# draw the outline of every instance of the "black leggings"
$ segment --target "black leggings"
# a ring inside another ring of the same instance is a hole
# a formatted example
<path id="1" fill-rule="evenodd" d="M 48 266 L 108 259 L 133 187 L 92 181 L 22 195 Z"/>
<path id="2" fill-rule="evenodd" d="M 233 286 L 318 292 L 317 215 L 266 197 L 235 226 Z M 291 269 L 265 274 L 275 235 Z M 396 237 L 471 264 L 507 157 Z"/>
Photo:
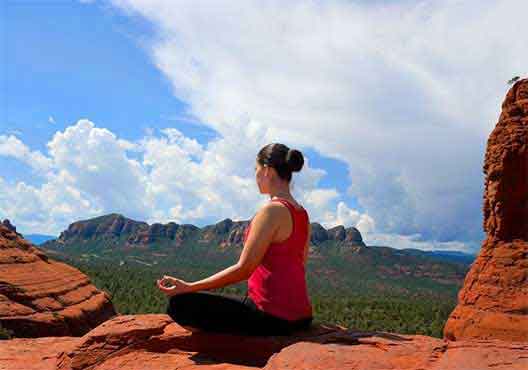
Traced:
<path id="1" fill-rule="evenodd" d="M 243 297 L 234 296 L 203 291 L 196 292 L 179 294 L 170 297 L 166 312 L 174 321 L 183 326 L 190 326 L 207 331 L 248 335 L 291 335 L 294 331 L 308 328 L 314 318 L 311 317 L 295 321 L 286 320 L 267 313 L 259 309 L 247 294 Z"/>

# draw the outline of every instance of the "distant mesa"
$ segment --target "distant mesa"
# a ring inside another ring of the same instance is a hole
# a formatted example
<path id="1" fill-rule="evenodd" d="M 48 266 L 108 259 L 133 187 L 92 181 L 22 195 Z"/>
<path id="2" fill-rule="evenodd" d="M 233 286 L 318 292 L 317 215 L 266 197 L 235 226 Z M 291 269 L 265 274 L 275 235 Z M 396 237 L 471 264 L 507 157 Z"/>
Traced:
<path id="1" fill-rule="evenodd" d="M 16 337 L 65 336 L 80 336 L 116 314 L 109 296 L 92 285 L 88 277 L 76 269 L 66 264 L 50 259 L 39 249 L 20 236 L 8 220 L 4 220 L 0 225 L 0 325 L 13 332 Z"/>
<path id="2" fill-rule="evenodd" d="M 74 222 L 64 231 L 60 233 L 59 238 L 47 241 L 40 246 L 47 248 L 56 248 L 76 244 L 99 240 L 104 240 L 107 245 L 113 245 L 117 248 L 146 248 L 155 243 L 160 243 L 177 247 L 189 241 L 195 241 L 199 243 L 217 242 L 221 248 L 238 247 L 242 246 L 244 233 L 249 224 L 249 220 L 235 221 L 227 218 L 215 224 L 205 226 L 201 228 L 191 224 L 179 224 L 172 222 L 166 224 L 154 223 L 150 225 L 146 222 L 136 221 L 116 213 Z M 344 246 L 365 246 L 360 232 L 354 227 L 346 228 L 340 225 L 327 230 L 318 223 L 312 223 L 311 245 L 319 245 L 328 241 Z"/>
<path id="3" fill-rule="evenodd" d="M 327 241 L 335 241 L 344 244 L 358 246 L 365 246 L 361 234 L 357 228 L 353 227 L 346 228 L 342 225 L 336 226 L 327 230 L 320 224 L 316 222 L 311 223 L 312 232 L 311 237 L 311 243 L 317 245 Z"/>
<path id="4" fill-rule="evenodd" d="M 471 338 L 487 339 L 492 338 L 515 341 L 528 341 L 528 78 L 516 82 L 508 92 L 502 106 L 502 112 L 495 128 L 488 139 L 484 165 L 485 181 L 484 203 L 483 205 L 484 217 L 483 225 L 486 236 L 478 256 L 467 275 L 458 297 L 458 305 L 451 314 L 444 328 L 444 336 L 449 339 L 456 340 Z"/>

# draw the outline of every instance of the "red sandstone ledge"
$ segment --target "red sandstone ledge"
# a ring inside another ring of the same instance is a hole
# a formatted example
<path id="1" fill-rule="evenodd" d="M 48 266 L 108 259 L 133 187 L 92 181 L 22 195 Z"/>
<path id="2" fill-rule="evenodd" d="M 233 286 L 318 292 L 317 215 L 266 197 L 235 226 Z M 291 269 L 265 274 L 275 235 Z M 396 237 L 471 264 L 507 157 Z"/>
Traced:
<path id="1" fill-rule="evenodd" d="M 375 369 L 432 369 L 439 370 L 462 369 L 471 370 L 494 369 L 523 370 L 528 368 L 528 342 L 511 342 L 494 339 L 488 340 L 476 339 L 452 342 L 448 340 L 419 335 L 404 335 L 380 332 L 361 332 L 334 325 L 315 325 L 309 330 L 299 332 L 294 336 L 277 336 L 257 337 L 203 332 L 191 333 L 172 321 L 167 314 L 144 314 L 140 315 L 119 315 L 95 328 L 81 337 L 49 337 L 34 339 L 17 338 L 0 342 L 0 369 L 21 370 L 68 370 L 153 369 L 158 370 L 207 368 L 214 369 L 304 369 L 308 370 Z"/>

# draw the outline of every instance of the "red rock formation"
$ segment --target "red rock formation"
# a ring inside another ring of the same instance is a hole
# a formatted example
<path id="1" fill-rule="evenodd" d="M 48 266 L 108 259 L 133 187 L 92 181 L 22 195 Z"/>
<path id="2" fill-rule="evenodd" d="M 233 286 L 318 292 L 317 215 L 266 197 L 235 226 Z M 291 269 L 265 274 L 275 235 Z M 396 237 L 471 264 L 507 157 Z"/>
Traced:
<path id="1" fill-rule="evenodd" d="M 518 341 L 528 341 L 528 78 L 517 82 L 509 91 L 503 104 L 499 121 L 488 140 L 484 166 L 485 177 L 484 210 L 484 230 L 487 234 L 479 254 L 467 275 L 458 297 L 459 303 L 450 316 L 444 328 L 444 337 L 455 341 L 462 338 L 495 338 Z"/>
<path id="2" fill-rule="evenodd" d="M 15 337 L 64 336 L 77 336 L 85 333 L 116 314 L 108 295 L 96 289 L 91 283 L 87 276 L 69 265 L 49 259 L 44 253 L 24 239 L 12 229 L 0 223 L 0 325 L 14 332 Z"/>
<path id="3" fill-rule="evenodd" d="M 83 369 L 98 370 L 123 369 L 132 370 L 155 369 L 196 369 L 235 370 L 264 368 L 268 370 L 299 369 L 311 370 L 372 369 L 431 370 L 470 369 L 519 370 L 528 368 L 528 343 L 510 343 L 498 340 L 471 340 L 455 342 L 418 335 L 400 335 L 377 332 L 359 332 L 336 326 L 314 325 L 310 330 L 299 332 L 294 336 L 253 337 L 203 332 L 193 333 L 187 331 L 174 322 L 166 314 L 144 314 L 140 315 L 121 315 L 107 321 L 80 338 L 74 337 L 26 339 L 12 339 L 0 344 L 0 369 L 23 370 L 79 370 Z"/>

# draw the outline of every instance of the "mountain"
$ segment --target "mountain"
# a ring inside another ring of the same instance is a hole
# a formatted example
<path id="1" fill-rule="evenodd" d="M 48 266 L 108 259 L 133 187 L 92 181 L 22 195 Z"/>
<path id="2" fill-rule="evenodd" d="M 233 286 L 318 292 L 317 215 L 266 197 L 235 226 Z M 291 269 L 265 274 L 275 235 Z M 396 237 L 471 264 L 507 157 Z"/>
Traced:
<path id="1" fill-rule="evenodd" d="M 89 244 L 92 246 L 104 244 L 107 248 L 119 248 L 123 249 L 148 248 L 156 244 L 173 247 L 178 247 L 186 242 L 193 241 L 200 243 L 217 242 L 221 248 L 242 244 L 244 231 L 250 221 L 234 221 L 227 218 L 215 224 L 206 226 L 201 228 L 191 224 L 178 224 L 171 222 L 166 224 L 156 223 L 150 225 L 145 222 L 136 221 L 116 213 L 106 215 L 86 220 L 77 221 L 73 223 L 55 239 L 44 242 L 41 247 L 50 248 L 57 248 L 78 247 Z M 318 223 L 312 223 L 311 243 L 315 245 L 331 242 L 343 246 L 365 246 L 359 231 L 353 227 L 346 228 L 341 225 L 326 229 Z"/>
<path id="2" fill-rule="evenodd" d="M 416 249 L 410 248 L 402 249 L 410 254 L 421 255 L 425 255 L 437 260 L 449 262 L 456 262 L 463 263 L 469 265 L 476 259 L 476 255 L 471 254 L 458 251 L 441 250 L 429 251 L 424 251 Z"/>
<path id="3" fill-rule="evenodd" d="M 449 261 L 458 262 L 469 264 L 473 263 L 477 256 L 475 254 L 471 254 L 457 251 L 445 251 L 439 250 L 437 251 L 431 251 L 427 252 L 434 258 L 437 258 L 441 260 Z"/>

